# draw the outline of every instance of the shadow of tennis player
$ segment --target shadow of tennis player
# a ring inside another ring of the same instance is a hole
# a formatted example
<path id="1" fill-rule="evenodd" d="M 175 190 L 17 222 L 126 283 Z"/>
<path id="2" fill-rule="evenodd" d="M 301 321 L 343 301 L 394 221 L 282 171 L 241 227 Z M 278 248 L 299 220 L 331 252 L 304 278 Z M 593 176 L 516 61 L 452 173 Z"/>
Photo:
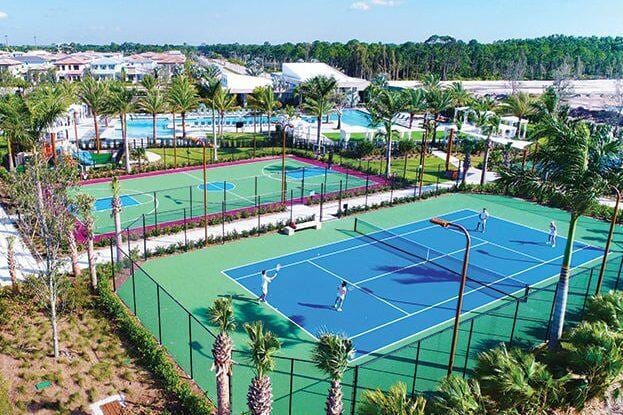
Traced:
<path id="1" fill-rule="evenodd" d="M 316 309 L 322 309 L 331 310 L 335 309 L 331 306 L 326 304 L 320 304 L 306 303 L 298 302 L 298 305 L 305 307 Z"/>

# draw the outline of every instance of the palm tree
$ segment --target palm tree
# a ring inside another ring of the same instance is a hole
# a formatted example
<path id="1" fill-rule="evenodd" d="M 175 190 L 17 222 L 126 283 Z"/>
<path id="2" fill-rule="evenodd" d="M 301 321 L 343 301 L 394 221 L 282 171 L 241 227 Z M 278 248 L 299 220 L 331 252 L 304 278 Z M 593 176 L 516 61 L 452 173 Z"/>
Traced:
<path id="1" fill-rule="evenodd" d="M 416 114 L 424 112 L 427 108 L 426 99 L 426 95 L 423 89 L 406 89 L 403 91 L 405 103 L 405 109 L 409 114 L 409 129 L 411 129 L 413 124 L 414 118 Z"/>
<path id="2" fill-rule="evenodd" d="M 216 117 L 216 109 L 215 102 L 214 98 L 219 94 L 222 89 L 220 81 L 213 79 L 208 79 L 208 81 L 202 84 L 203 88 L 203 93 L 205 97 L 206 104 L 211 108 L 212 126 L 212 138 L 213 144 L 212 161 L 214 162 L 218 160 L 217 148 Z"/>
<path id="3" fill-rule="evenodd" d="M 463 153 L 464 157 L 463 162 L 463 171 L 462 184 L 464 185 L 466 184 L 467 174 L 471 166 L 471 158 L 473 153 L 477 146 L 477 142 L 473 139 L 469 138 L 466 138 L 461 141 L 461 146 Z"/>
<path id="4" fill-rule="evenodd" d="M 366 107 L 370 113 L 373 124 L 383 124 L 385 129 L 386 149 L 386 169 L 385 174 L 388 179 L 391 175 L 392 136 L 393 120 L 399 113 L 403 111 L 405 104 L 403 95 L 396 91 L 373 88 L 370 99 Z"/>
<path id="5" fill-rule="evenodd" d="M 111 181 L 111 188 L 112 194 L 111 207 L 112 209 L 111 214 L 113 218 L 115 230 L 116 260 L 117 264 L 121 261 L 123 256 L 122 248 L 123 244 L 121 224 L 121 215 L 122 205 L 120 197 L 120 185 L 118 177 L 114 176 Z"/>
<path id="6" fill-rule="evenodd" d="M 440 113 L 452 107 L 453 103 L 453 96 L 450 90 L 438 88 L 427 89 L 426 96 L 426 102 L 428 107 L 428 111 L 433 115 L 432 121 L 433 121 L 431 146 L 436 144 L 437 124 Z"/>
<path id="7" fill-rule="evenodd" d="M 326 415 L 341 415 L 343 412 L 343 407 L 341 381 L 345 371 L 348 367 L 349 361 L 354 356 L 355 350 L 351 340 L 339 335 L 328 333 L 322 333 L 315 344 L 312 353 L 312 360 L 318 368 L 329 376 L 331 380 L 331 384 L 326 403 Z"/>
<path id="8" fill-rule="evenodd" d="M 358 410 L 358 415 L 425 415 L 426 400 L 420 395 L 414 400 L 407 395 L 407 388 L 404 383 L 399 382 L 389 388 L 389 392 L 384 392 L 380 390 L 365 390 L 363 394 L 362 402 Z"/>
<path id="9" fill-rule="evenodd" d="M 6 240 L 7 242 L 7 264 L 13 293 L 19 293 L 19 288 L 17 284 L 17 263 L 15 257 L 15 242 L 16 238 L 13 236 L 8 236 Z"/>
<path id="10" fill-rule="evenodd" d="M 586 123 L 555 118 L 546 118 L 537 128 L 534 136 L 546 140 L 542 148 L 535 156 L 535 169 L 527 171 L 512 167 L 502 170 L 500 183 L 543 198 L 556 198 L 570 213 L 570 219 L 562 265 L 557 286 L 552 320 L 549 336 L 549 346 L 552 350 L 558 346 L 564 325 L 569 285 L 569 274 L 577 225 L 579 218 L 597 204 L 597 197 L 607 191 L 608 184 L 606 178 L 618 164 L 612 162 L 622 147 L 619 141 L 612 138 L 608 127 L 603 126 L 590 128 Z"/>
<path id="11" fill-rule="evenodd" d="M 95 231 L 93 211 L 94 198 L 88 194 L 82 193 L 76 196 L 75 204 L 78 215 L 82 218 L 87 240 L 87 256 L 91 281 L 91 286 L 94 291 L 97 287 L 98 282 L 95 259 L 94 242 L 94 235 Z"/>
<path id="12" fill-rule="evenodd" d="M 216 372 L 218 415 L 231 415 L 230 388 L 230 377 L 232 373 L 233 359 L 232 361 L 233 342 L 229 334 L 234 330 L 236 326 L 231 297 L 215 299 L 213 306 L 208 309 L 208 314 L 212 323 L 218 327 L 219 331 L 212 348 L 212 353 L 214 360 L 214 368 Z"/>
<path id="13" fill-rule="evenodd" d="M 158 80 L 153 76 L 149 74 L 146 74 L 140 81 L 141 86 L 148 92 L 150 91 L 158 88 Z"/>
<path id="14" fill-rule="evenodd" d="M 13 171 L 15 168 L 13 153 L 13 146 L 20 143 L 24 143 L 29 141 L 26 123 L 24 115 L 27 111 L 26 104 L 22 96 L 10 94 L 0 100 L 0 128 L 3 132 L 4 137 L 7 143 L 9 171 Z"/>
<path id="15" fill-rule="evenodd" d="M 466 380 L 456 376 L 450 376 L 443 379 L 438 388 L 438 390 L 432 401 L 433 413 L 449 415 L 488 415 L 487 401 L 482 394 L 479 383 L 476 379 Z"/>
<path id="16" fill-rule="evenodd" d="M 268 121 L 268 140 L 271 141 L 271 132 L 270 128 L 271 124 L 271 118 L 274 112 L 278 109 L 281 104 L 276 98 L 272 86 L 262 86 L 255 88 L 249 98 L 249 102 L 251 107 L 267 115 Z M 256 144 L 254 139 L 254 157 L 255 155 L 255 148 Z"/>
<path id="17" fill-rule="evenodd" d="M 486 174 L 487 173 L 490 150 L 492 146 L 491 136 L 498 132 L 501 122 L 500 117 L 493 113 L 489 112 L 485 112 L 483 113 L 479 113 L 477 119 L 477 125 L 482 133 L 486 136 L 485 145 L 485 151 L 483 159 L 481 177 L 480 184 L 481 186 L 485 184 Z"/>
<path id="18" fill-rule="evenodd" d="M 513 115 L 518 118 L 515 138 L 520 139 L 521 121 L 534 113 L 534 101 L 529 95 L 523 92 L 518 92 L 507 97 L 501 105 L 502 110 Z"/>
<path id="19" fill-rule="evenodd" d="M 124 151 L 125 169 L 127 173 L 131 172 L 129 144 L 127 133 L 127 115 L 134 112 L 136 107 L 135 102 L 135 90 L 127 88 L 120 82 L 116 82 L 110 86 L 110 93 L 108 94 L 107 105 L 110 112 L 119 116 L 121 125 L 122 139 L 124 147 Z"/>
<path id="20" fill-rule="evenodd" d="M 195 86 L 187 76 L 178 76 L 173 79 L 168 91 L 168 101 L 173 112 L 179 112 L 182 120 L 182 138 L 186 139 L 186 113 L 196 108 L 199 104 L 197 91 Z M 174 152 L 174 166 L 177 167 L 177 139 L 174 134 L 173 146 Z M 175 130 L 175 120 L 173 120 L 174 124 L 174 132 Z"/>
<path id="21" fill-rule="evenodd" d="M 438 75 L 430 73 L 429 73 L 425 75 L 424 76 L 422 80 L 422 86 L 425 90 L 429 91 L 435 89 L 440 89 L 441 87 L 441 79 Z"/>
<path id="22" fill-rule="evenodd" d="M 99 82 L 90 77 L 86 77 L 79 83 L 78 90 L 78 96 L 80 100 L 88 106 L 93 117 L 96 147 L 98 154 L 100 151 L 100 134 L 98 124 L 98 116 L 105 112 L 105 108 L 107 104 L 107 100 L 108 90 L 107 83 L 103 82 Z"/>
<path id="23" fill-rule="evenodd" d="M 269 331 L 264 331 L 263 323 L 260 320 L 253 323 L 245 323 L 244 327 L 249 337 L 250 359 L 255 368 L 256 376 L 252 379 L 247 396 L 247 404 L 251 415 L 270 415 L 272 411 L 272 405 L 273 401 L 271 381 L 267 374 L 275 368 L 274 356 L 280 348 L 281 344 L 275 335 Z"/>
<path id="24" fill-rule="evenodd" d="M 221 140 L 224 134 L 224 122 L 225 114 L 230 111 L 234 110 L 237 106 L 236 97 L 228 91 L 222 88 L 218 88 L 213 98 L 214 107 L 219 115 L 219 132 Z"/>
<path id="25" fill-rule="evenodd" d="M 474 100 L 474 98 L 470 92 L 465 89 L 462 82 L 453 82 L 449 88 L 450 93 L 452 97 L 454 107 L 465 107 L 471 105 Z"/>
<path id="26" fill-rule="evenodd" d="M 337 82 L 334 77 L 316 76 L 299 85 L 299 92 L 303 99 L 302 109 L 317 119 L 317 144 L 318 151 L 320 151 L 321 137 L 322 117 L 329 114 L 335 107 L 334 96 L 337 89 Z"/>
<path id="27" fill-rule="evenodd" d="M 156 146 L 157 138 L 157 115 L 163 113 L 167 110 L 167 102 L 164 96 L 160 90 L 155 88 L 147 89 L 146 95 L 140 98 L 138 103 L 140 110 L 152 116 L 152 143 Z"/>

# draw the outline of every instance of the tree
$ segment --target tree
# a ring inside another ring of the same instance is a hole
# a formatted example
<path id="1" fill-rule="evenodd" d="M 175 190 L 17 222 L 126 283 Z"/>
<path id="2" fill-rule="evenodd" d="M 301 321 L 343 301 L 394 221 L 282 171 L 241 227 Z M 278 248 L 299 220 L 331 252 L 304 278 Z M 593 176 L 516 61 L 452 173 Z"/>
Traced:
<path id="1" fill-rule="evenodd" d="M 280 107 L 281 103 L 276 98 L 272 86 L 261 86 L 254 89 L 254 90 L 249 97 L 249 102 L 252 108 L 267 115 L 268 123 L 268 139 L 271 140 L 271 119 L 274 112 Z M 254 135 L 254 158 L 255 156 L 256 140 Z"/>
<path id="2" fill-rule="evenodd" d="M 364 391 L 361 404 L 358 410 L 359 415 L 425 415 L 426 400 L 420 396 L 415 399 L 411 399 L 407 394 L 407 389 L 405 383 L 399 382 L 391 387 L 387 393 L 377 389 L 376 391 L 366 390 Z"/>
<path id="3" fill-rule="evenodd" d="M 432 402 L 432 406 L 435 413 L 450 415 L 488 415 L 487 401 L 482 394 L 479 383 L 476 379 L 468 380 L 455 376 L 450 376 L 443 379 L 439 385 L 437 393 L 434 397 Z"/>
<path id="4" fill-rule="evenodd" d="M 405 103 L 405 109 L 409 114 L 409 129 L 411 129 L 413 125 L 414 118 L 416 114 L 426 111 L 427 107 L 426 100 L 426 95 L 423 89 L 406 89 L 403 91 Z"/>
<path id="5" fill-rule="evenodd" d="M 308 80 L 299 85 L 299 93 L 303 98 L 303 110 L 316 118 L 317 122 L 317 140 L 316 144 L 319 152 L 321 142 L 321 136 L 322 120 L 323 116 L 328 115 L 335 107 L 334 96 L 337 90 L 337 81 L 332 77 L 321 76 L 319 75 Z"/>
<path id="6" fill-rule="evenodd" d="M 35 300 L 44 304 L 52 329 L 52 345 L 54 357 L 60 358 L 59 331 L 58 323 L 59 315 L 59 307 L 65 299 L 65 294 L 68 287 L 67 275 L 63 270 L 66 260 L 66 248 L 68 244 L 68 235 L 73 231 L 75 218 L 70 212 L 71 201 L 67 190 L 74 187 L 77 181 L 77 173 L 74 165 L 63 161 L 58 162 L 53 170 L 48 167 L 49 160 L 35 150 L 32 159 L 23 173 L 12 173 L 10 184 L 10 192 L 21 214 L 20 225 L 23 237 L 29 246 L 40 247 L 32 252 L 36 259 L 37 269 L 35 277 L 28 282 L 36 296 Z M 40 107 L 31 114 L 33 123 L 40 126 L 52 124 L 42 121 L 49 113 Z M 43 131 L 36 127 L 32 131 Z"/>
<path id="7" fill-rule="evenodd" d="M 148 92 L 158 88 L 158 80 L 153 76 L 149 74 L 146 74 L 140 81 L 141 86 Z"/>
<path id="8" fill-rule="evenodd" d="M 486 135 L 485 146 L 485 151 L 483 159 L 480 183 L 481 186 L 485 184 L 486 176 L 488 168 L 489 157 L 492 145 L 491 136 L 498 133 L 501 121 L 499 116 L 491 112 L 478 113 L 476 123 L 482 134 Z"/>
<path id="9" fill-rule="evenodd" d="M 220 81 L 213 79 L 209 79 L 202 84 L 205 97 L 206 104 L 211 108 L 212 126 L 212 142 L 213 146 L 212 159 L 214 162 L 218 160 L 217 147 L 216 120 L 216 112 L 215 97 L 221 93 L 222 87 Z"/>
<path id="10" fill-rule="evenodd" d="M 343 395 L 341 386 L 341 382 L 345 371 L 348 367 L 349 360 L 354 356 L 355 350 L 352 341 L 342 336 L 330 333 L 322 333 L 313 347 L 311 360 L 315 363 L 316 367 L 328 375 L 331 380 L 331 384 L 326 403 L 326 415 L 341 415 L 343 412 Z"/>
<path id="11" fill-rule="evenodd" d="M 140 110 L 152 116 L 152 134 L 153 144 L 156 145 L 157 141 L 157 115 L 163 113 L 167 110 L 167 102 L 162 92 L 159 89 L 153 88 L 147 90 L 146 95 L 140 98 L 138 103 Z"/>
<path id="12" fill-rule="evenodd" d="M 533 99 L 527 94 L 523 92 L 518 92 L 507 97 L 501 105 L 501 109 L 506 112 L 509 113 L 518 118 L 515 138 L 517 139 L 521 138 L 520 132 L 521 130 L 521 124 L 522 120 L 533 114 L 534 110 Z"/>
<path id="13" fill-rule="evenodd" d="M 274 369 L 274 356 L 280 348 L 281 344 L 275 335 L 269 331 L 264 331 L 263 323 L 260 320 L 253 323 L 245 323 L 244 327 L 249 337 L 250 359 L 255 368 L 256 376 L 252 379 L 247 396 L 247 403 L 251 415 L 271 415 L 273 399 L 271 382 L 268 373 Z"/>
<path id="14" fill-rule="evenodd" d="M 93 117 L 93 122 L 94 126 L 96 147 L 98 154 L 100 151 L 100 135 L 98 123 L 98 118 L 105 110 L 107 103 L 108 88 L 107 83 L 97 81 L 91 77 L 86 77 L 79 83 L 78 90 L 78 96 L 80 100 L 88 106 Z"/>
<path id="15" fill-rule="evenodd" d="M 168 101 L 172 110 L 180 113 L 182 121 L 182 138 L 186 139 L 186 114 L 190 111 L 197 108 L 199 104 L 197 90 L 195 86 L 187 76 L 178 76 L 173 79 L 168 91 Z M 177 166 L 177 140 L 174 135 L 173 145 L 174 153 L 174 166 Z"/>
<path id="16" fill-rule="evenodd" d="M 127 173 L 131 172 L 129 144 L 127 133 L 127 115 L 133 113 L 136 107 L 135 102 L 135 92 L 133 89 L 127 88 L 121 82 L 114 82 L 110 87 L 107 102 L 107 106 L 110 112 L 110 113 L 118 115 L 120 120 L 122 137 L 124 148 L 125 169 Z"/>
<path id="17" fill-rule="evenodd" d="M 218 88 L 213 98 L 213 104 L 215 108 L 219 115 L 219 130 L 220 138 L 223 139 L 224 129 L 224 122 L 225 114 L 230 111 L 234 110 L 237 106 L 236 97 L 228 91 L 222 88 Z"/>
<path id="18" fill-rule="evenodd" d="M 535 156 L 534 170 L 524 170 L 512 167 L 502 170 L 500 182 L 505 185 L 544 199 L 555 198 L 566 209 L 570 212 L 570 219 L 562 265 L 556 291 L 554 308 L 549 336 L 549 346 L 552 350 L 558 346 L 564 325 L 569 285 L 569 273 L 577 224 L 580 217 L 597 204 L 597 197 L 605 193 L 608 187 L 607 177 L 619 169 L 614 161 L 621 148 L 620 142 L 612 137 L 608 128 L 603 126 L 590 128 L 585 122 L 562 120 L 556 118 L 546 118 L 538 127 L 534 135 L 547 141 Z"/>
<path id="19" fill-rule="evenodd" d="M 454 82 L 450 85 L 449 89 L 452 99 L 454 107 L 464 107 L 469 106 L 473 103 L 474 99 L 473 95 L 469 91 L 465 89 L 462 82 Z"/>
<path id="20" fill-rule="evenodd" d="M 433 124 L 431 145 L 436 145 L 437 125 L 440 113 L 452 107 L 453 101 L 452 92 L 449 90 L 436 87 L 437 88 L 431 88 L 426 90 L 426 100 L 428 107 L 428 111 L 433 115 L 432 120 Z"/>
<path id="21" fill-rule="evenodd" d="M 218 415 L 231 415 L 231 403 L 229 399 L 230 393 L 230 379 L 232 372 L 233 361 L 232 360 L 233 342 L 229 334 L 236 326 L 231 297 L 215 299 L 213 306 L 208 309 L 208 314 L 212 323 L 218 327 L 219 331 L 212 348 L 212 353 L 214 360 L 214 364 L 213 368 L 216 372 Z"/>
<path id="22" fill-rule="evenodd" d="M 9 171 L 13 171 L 15 168 L 13 153 L 13 147 L 16 145 L 22 145 L 26 144 L 29 148 L 33 145 L 27 132 L 23 114 L 27 112 L 26 103 L 23 97 L 18 95 L 8 95 L 0 100 L 0 128 L 3 132 L 4 138 L 6 139 L 7 145 L 9 167 Z"/>
<path id="23" fill-rule="evenodd" d="M 116 258 L 116 262 L 119 263 L 123 258 L 123 252 L 122 250 L 123 244 L 121 222 L 121 217 L 122 205 L 120 195 L 120 184 L 117 176 L 113 176 L 111 183 L 111 190 L 112 194 L 111 203 L 111 215 L 113 219 L 115 231 Z"/>
<path id="24" fill-rule="evenodd" d="M 464 138 L 461 142 L 461 148 L 464 156 L 462 168 L 463 168 L 462 184 L 465 186 L 468 172 L 471 167 L 471 160 L 472 154 L 477 147 L 477 143 L 474 139 L 468 138 Z"/>
<path id="25" fill-rule="evenodd" d="M 75 197 L 74 204 L 76 208 L 76 213 L 82 218 L 84 227 L 85 234 L 87 241 L 87 256 L 92 289 L 95 290 L 98 283 L 96 267 L 94 245 L 94 238 L 95 230 L 93 212 L 93 207 L 95 199 L 91 196 L 84 193 L 80 193 Z"/>
<path id="26" fill-rule="evenodd" d="M 388 179 L 391 175 L 392 138 L 393 119 L 405 108 L 404 96 L 400 93 L 395 91 L 375 88 L 371 92 L 371 96 L 367 105 L 373 124 L 383 124 L 385 129 L 386 151 L 386 169 L 385 174 Z"/>

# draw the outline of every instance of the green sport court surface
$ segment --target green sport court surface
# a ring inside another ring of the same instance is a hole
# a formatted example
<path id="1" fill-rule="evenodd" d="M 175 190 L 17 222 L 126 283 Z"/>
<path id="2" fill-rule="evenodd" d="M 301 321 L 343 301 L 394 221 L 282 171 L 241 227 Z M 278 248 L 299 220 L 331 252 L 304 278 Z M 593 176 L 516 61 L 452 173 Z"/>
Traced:
<path id="1" fill-rule="evenodd" d="M 146 226 L 181 223 L 185 218 L 203 217 L 203 169 L 199 167 L 179 169 L 173 172 L 158 172 L 122 177 L 120 183 L 122 209 L 121 220 L 123 228 L 137 229 L 143 226 L 142 219 L 145 214 Z M 225 163 L 208 167 L 207 175 L 208 214 L 221 213 L 224 205 L 227 213 L 256 207 L 258 197 L 261 205 L 281 202 L 281 159 L 277 157 L 261 161 Z M 286 160 L 287 200 L 292 196 L 297 200 L 312 195 L 319 195 L 323 186 L 326 193 L 337 192 L 341 186 L 344 191 L 365 186 L 367 178 L 359 172 L 334 166 L 330 169 L 322 162 L 290 156 Z M 114 233 L 114 224 L 111 217 L 111 188 L 109 179 L 97 179 L 82 184 L 82 190 L 96 199 L 94 212 L 96 235 Z M 371 177 L 369 185 L 380 183 L 379 179 Z"/>
<path id="2" fill-rule="evenodd" d="M 178 255 L 148 261 L 118 288 L 119 295 L 169 351 L 184 370 L 214 399 L 215 393 L 213 373 L 209 371 L 214 328 L 210 326 L 206 312 L 216 297 L 226 295 L 233 296 L 237 322 L 261 320 L 281 338 L 283 344 L 272 379 L 274 387 L 275 413 L 323 414 L 324 398 L 329 385 L 324 377 L 308 360 L 314 339 L 310 334 L 269 306 L 257 304 L 253 295 L 225 275 L 222 271 L 282 255 L 350 239 L 353 235 L 354 217 L 324 223 L 323 230 L 301 232 L 292 237 L 273 234 Z M 386 389 L 397 381 L 404 381 L 410 390 L 421 392 L 432 391 L 445 374 L 451 331 L 449 322 L 418 332 L 396 344 L 355 360 L 345 374 L 344 393 L 348 414 L 354 389 L 356 402 L 365 388 Z M 478 352 L 510 339 L 516 344 L 535 345 L 545 338 L 553 297 L 554 277 L 533 286 L 527 303 L 500 299 L 464 317 L 456 360 L 458 374 L 472 368 Z M 494 217 L 545 230 L 552 219 L 558 222 L 560 235 L 565 235 L 569 213 L 505 197 L 462 194 L 454 194 L 368 213 L 358 217 L 389 228 L 464 209 L 477 211 L 486 205 Z M 246 337 L 240 326 L 233 334 L 236 347 L 233 387 L 234 413 L 244 410 L 246 390 L 253 373 L 245 355 Z M 590 269 L 575 271 L 571 284 L 568 311 L 568 322 L 577 321 L 588 294 L 594 290 L 595 282 Z M 577 234 L 578 241 L 598 247 L 604 245 L 608 224 L 589 218 L 581 218 Z M 617 285 L 621 245 L 614 244 L 603 290 L 612 289 Z M 335 292 L 327 292 L 328 301 L 332 301 Z M 620 232 L 614 240 L 620 240 Z"/>

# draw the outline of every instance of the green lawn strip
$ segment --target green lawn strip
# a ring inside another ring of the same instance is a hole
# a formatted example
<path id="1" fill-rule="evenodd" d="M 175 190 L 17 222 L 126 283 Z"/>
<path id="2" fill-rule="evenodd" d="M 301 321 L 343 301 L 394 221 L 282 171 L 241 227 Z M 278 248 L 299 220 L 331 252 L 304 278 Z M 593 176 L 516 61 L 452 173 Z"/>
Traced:
<path id="1" fill-rule="evenodd" d="M 276 234 L 242 240 L 232 243 L 179 255 L 151 260 L 144 264 L 144 269 L 203 324 L 209 326 L 206 310 L 215 299 L 223 295 L 231 295 L 234 299 L 236 317 L 239 322 L 261 320 L 283 340 L 282 356 L 308 360 L 313 340 L 309 335 L 270 307 L 255 303 L 256 293 L 251 294 L 235 282 L 222 274 L 223 270 L 348 238 L 352 235 L 353 217 L 343 219 L 326 223 L 321 232 L 306 231 L 289 238 Z M 501 196 L 462 194 L 455 194 L 367 213 L 359 217 L 386 227 L 391 227 L 462 209 L 480 209 L 485 205 L 494 216 L 545 229 L 551 220 L 557 221 L 561 235 L 565 235 L 569 216 L 567 212 Z M 359 385 L 367 387 L 387 386 L 398 378 L 405 380 L 413 373 L 415 354 L 413 340 L 424 337 L 424 333 L 391 346 L 391 350 L 406 346 L 394 354 L 387 352 L 387 356 L 362 366 Z M 423 341 L 420 359 L 424 362 L 417 383 L 417 390 L 430 390 L 445 373 L 447 336 L 445 332 Z M 295 362 L 295 369 L 293 406 L 306 413 L 308 408 L 321 407 L 319 396 L 328 386 L 319 380 L 320 376 L 310 364 Z M 577 235 L 580 240 L 599 246 L 603 244 L 608 224 L 589 218 L 583 218 L 580 222 Z M 210 365 L 211 336 L 198 327 L 193 328 L 193 342 L 202 342 L 193 347 L 193 366 L 207 369 Z M 288 405 L 289 377 L 289 361 L 279 361 L 274 379 L 276 407 L 282 409 Z M 242 409 L 246 390 L 252 371 L 244 361 L 244 356 L 239 355 L 241 362 L 234 370 L 234 402 L 236 409 Z M 182 312 L 176 312 L 162 329 L 183 338 L 188 329 L 177 327 L 186 324 Z M 174 356 L 189 356 L 187 339 L 176 339 L 168 346 Z M 240 326 L 233 335 L 237 350 L 245 350 L 246 337 Z M 484 320 L 479 323 L 485 332 L 495 334 L 497 319 L 490 322 Z M 208 375 L 199 384 L 213 395 L 213 379 Z M 356 364 L 363 364 L 375 358 L 370 356 L 357 360 Z M 180 357 L 180 364 L 187 367 L 190 357 Z M 483 336 L 472 348 L 483 346 L 486 340 Z M 517 333 L 527 332 L 523 325 Z M 532 314 L 544 314 L 540 308 Z M 468 367 L 473 357 L 469 356 Z"/>

